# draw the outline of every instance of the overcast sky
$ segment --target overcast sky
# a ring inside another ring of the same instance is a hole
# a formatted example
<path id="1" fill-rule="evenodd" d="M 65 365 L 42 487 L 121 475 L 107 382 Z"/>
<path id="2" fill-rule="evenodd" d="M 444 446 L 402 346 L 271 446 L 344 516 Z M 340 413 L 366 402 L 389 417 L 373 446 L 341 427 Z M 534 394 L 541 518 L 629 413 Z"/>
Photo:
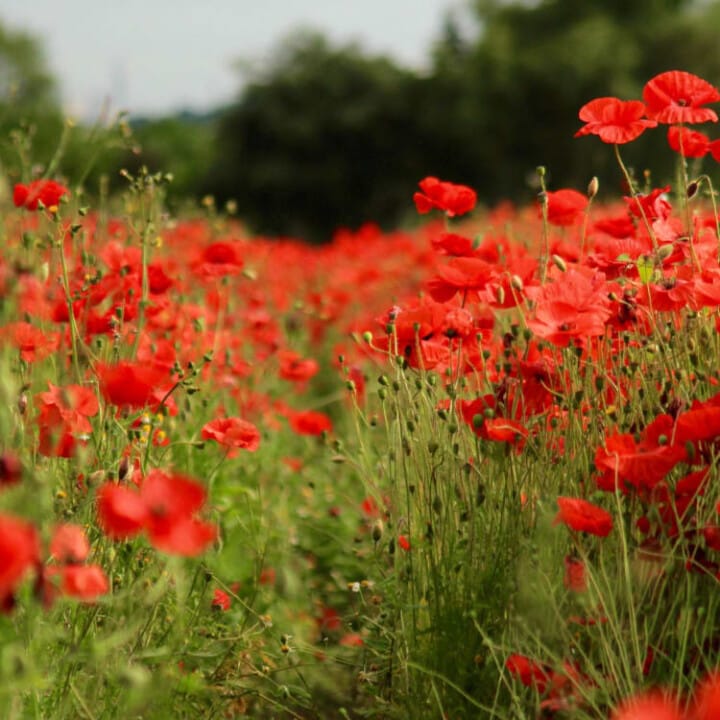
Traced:
<path id="1" fill-rule="evenodd" d="M 14 29 L 26 29 L 44 39 L 47 62 L 60 83 L 67 113 L 86 119 L 95 115 L 105 98 L 110 98 L 112 110 L 126 109 L 135 114 L 159 114 L 183 108 L 198 110 L 209 109 L 235 96 L 240 86 L 240 75 L 233 62 L 238 59 L 260 61 L 293 29 L 299 27 L 320 29 L 334 42 L 357 40 L 367 51 L 387 53 L 408 66 L 423 67 L 433 41 L 437 38 L 446 10 L 466 7 L 464 0 L 0 0 L 0 22 Z"/>

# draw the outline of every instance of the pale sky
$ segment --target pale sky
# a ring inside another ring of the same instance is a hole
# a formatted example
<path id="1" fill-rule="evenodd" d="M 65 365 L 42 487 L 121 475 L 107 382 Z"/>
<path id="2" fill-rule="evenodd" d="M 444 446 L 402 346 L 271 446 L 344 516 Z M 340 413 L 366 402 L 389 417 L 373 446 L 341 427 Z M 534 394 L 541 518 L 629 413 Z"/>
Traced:
<path id="1" fill-rule="evenodd" d="M 242 79 L 233 62 L 239 59 L 261 63 L 291 30 L 298 27 L 319 29 L 335 43 L 358 41 L 366 51 L 387 54 L 406 66 L 421 68 L 427 60 L 432 43 L 438 36 L 446 11 L 466 9 L 466 0 L 0 0 L 0 22 L 13 29 L 25 29 L 44 39 L 47 63 L 59 81 L 66 113 L 90 120 L 109 97 L 111 110 L 127 110 L 134 114 L 160 114 L 183 108 L 198 110 L 210 109 L 237 96 Z"/>

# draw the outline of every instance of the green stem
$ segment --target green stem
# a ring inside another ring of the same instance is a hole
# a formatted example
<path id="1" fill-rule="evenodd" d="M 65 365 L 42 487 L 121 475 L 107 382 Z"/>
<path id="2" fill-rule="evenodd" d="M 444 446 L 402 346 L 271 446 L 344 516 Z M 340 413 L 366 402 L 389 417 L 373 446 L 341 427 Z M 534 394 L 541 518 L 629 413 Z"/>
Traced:
<path id="1" fill-rule="evenodd" d="M 616 158 L 628 186 L 631 196 L 635 201 L 640 213 L 653 245 L 653 249 L 657 251 L 658 247 L 657 239 L 648 219 L 643 207 L 639 199 L 631 176 L 621 157 L 618 144 L 614 144 L 614 150 Z"/>

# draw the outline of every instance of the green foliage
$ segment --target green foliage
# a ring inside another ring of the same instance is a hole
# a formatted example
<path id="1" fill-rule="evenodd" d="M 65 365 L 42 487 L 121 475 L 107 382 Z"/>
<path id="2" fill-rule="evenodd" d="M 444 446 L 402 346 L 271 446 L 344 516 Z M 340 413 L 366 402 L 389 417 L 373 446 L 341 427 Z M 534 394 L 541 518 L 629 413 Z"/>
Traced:
<path id="1" fill-rule="evenodd" d="M 133 146 L 116 155 L 105 166 L 115 188 L 120 186 L 119 170 L 124 169 L 135 175 L 143 164 L 153 171 L 161 171 L 172 175 L 173 179 L 168 191 L 170 200 L 190 197 L 198 193 L 200 180 L 209 170 L 213 152 L 215 114 L 200 117 L 188 113 L 154 119 L 134 119 L 130 123 L 133 133 Z"/>
<path id="2" fill-rule="evenodd" d="M 39 42 L 32 35 L 0 26 L 0 164 L 11 177 L 19 180 L 28 147 L 27 138 L 31 137 L 33 147 L 37 157 L 48 157 L 52 154 L 62 127 L 62 121 L 55 81 L 45 62 Z"/>
<path id="3" fill-rule="evenodd" d="M 431 165 L 426 164 L 417 116 L 423 114 L 416 100 L 419 81 L 415 76 L 384 58 L 364 56 L 357 47 L 332 48 L 319 34 L 300 34 L 287 41 L 269 68 L 252 79 L 238 103 L 225 114 L 220 124 L 217 145 L 217 158 L 209 176 L 207 188 L 222 200 L 230 198 L 237 200 L 240 213 L 260 232 L 298 235 L 325 240 L 338 224 L 356 226 L 370 218 L 385 224 L 393 222 L 407 205 L 408 191 Z"/>

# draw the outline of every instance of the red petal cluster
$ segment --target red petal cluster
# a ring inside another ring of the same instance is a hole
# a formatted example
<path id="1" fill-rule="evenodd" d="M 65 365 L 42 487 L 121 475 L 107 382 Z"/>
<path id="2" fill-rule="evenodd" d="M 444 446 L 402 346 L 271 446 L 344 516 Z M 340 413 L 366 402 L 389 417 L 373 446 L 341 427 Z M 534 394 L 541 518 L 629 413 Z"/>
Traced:
<path id="1" fill-rule="evenodd" d="M 585 500 L 579 498 L 557 497 L 559 511 L 555 519 L 555 523 L 563 523 L 573 530 L 580 532 L 584 532 L 601 537 L 606 537 L 612 529 L 613 525 L 612 517 L 609 512 Z"/>
<path id="2" fill-rule="evenodd" d="M 217 529 L 215 525 L 200 520 L 197 515 L 206 500 L 205 489 L 193 479 L 156 469 L 150 471 L 143 481 L 139 493 L 129 488 L 108 482 L 97 491 L 97 508 L 99 524 L 105 533 L 113 539 L 126 539 L 146 531 L 153 546 L 166 553 L 184 556 L 198 556 L 217 538 Z"/>
<path id="3" fill-rule="evenodd" d="M 237 417 L 219 418 L 208 423 L 202 428 L 201 438 L 216 441 L 228 450 L 227 456 L 231 458 L 236 456 L 241 449 L 253 452 L 258 449 L 260 442 L 260 433 L 254 424 Z"/>
<path id="4" fill-rule="evenodd" d="M 57 207 L 62 197 L 69 194 L 68 188 L 52 180 L 35 180 L 26 185 L 22 184 L 15 185 L 13 195 L 13 201 L 16 207 L 23 207 L 32 211 L 37 210 L 40 203 L 46 208 L 50 209 Z"/>
<path id="5" fill-rule="evenodd" d="M 643 89 L 643 99 L 647 107 L 648 117 L 660 123 L 670 124 L 716 122 L 719 116 L 712 110 L 702 106 L 720 101 L 720 93 L 713 85 L 693 74 L 682 71 L 674 70 L 659 74 L 650 80 Z"/>
<path id="6" fill-rule="evenodd" d="M 611 144 L 623 144 L 633 141 L 648 128 L 656 127 L 657 123 L 656 119 L 646 119 L 646 106 L 641 101 L 623 101 L 614 97 L 602 97 L 590 101 L 580 109 L 579 116 L 586 124 L 574 136 L 578 137 L 591 134 L 599 136 L 602 141 Z"/>
<path id="7" fill-rule="evenodd" d="M 416 192 L 413 197 L 418 213 L 425 214 L 436 208 L 443 211 L 450 217 L 462 215 L 472 210 L 475 206 L 477 199 L 475 191 L 466 186 L 440 180 L 431 176 L 422 180 L 419 184 L 422 192 Z"/>

